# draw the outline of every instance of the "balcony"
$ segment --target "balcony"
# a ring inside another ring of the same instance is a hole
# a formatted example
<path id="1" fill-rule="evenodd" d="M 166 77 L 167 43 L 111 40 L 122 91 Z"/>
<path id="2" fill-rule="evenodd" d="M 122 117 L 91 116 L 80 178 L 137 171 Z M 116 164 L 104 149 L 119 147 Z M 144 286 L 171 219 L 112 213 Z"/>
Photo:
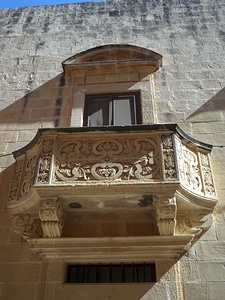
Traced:
<path id="1" fill-rule="evenodd" d="M 210 161 L 211 146 L 192 139 L 182 132 L 176 124 L 168 125 L 147 125 L 120 127 L 40 129 L 32 142 L 14 153 L 15 161 L 15 170 L 7 206 L 12 218 L 12 226 L 15 231 L 23 236 L 27 242 L 31 244 L 31 250 L 44 258 L 61 259 L 80 262 L 110 262 L 133 261 L 138 262 L 171 259 L 177 260 L 197 241 L 211 225 L 211 213 L 217 201 Z"/>

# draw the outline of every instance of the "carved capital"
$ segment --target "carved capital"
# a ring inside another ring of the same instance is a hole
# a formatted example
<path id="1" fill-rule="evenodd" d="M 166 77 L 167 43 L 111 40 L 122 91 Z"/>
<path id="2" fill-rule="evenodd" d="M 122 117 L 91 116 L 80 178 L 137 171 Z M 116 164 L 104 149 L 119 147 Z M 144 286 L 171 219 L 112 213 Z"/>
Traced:
<path id="1" fill-rule="evenodd" d="M 26 214 L 24 215 L 17 215 L 13 217 L 12 222 L 12 227 L 15 232 L 23 236 L 23 238 L 27 239 L 32 238 L 36 238 L 41 236 L 41 227 L 40 220 L 34 217 L 29 215 L 30 214 Z"/>
<path id="2" fill-rule="evenodd" d="M 156 203 L 157 219 L 157 223 L 159 234 L 164 236 L 167 235 L 174 235 L 176 222 L 176 215 L 177 209 L 175 196 L 171 198 L 165 199 L 157 199 Z"/>
<path id="3" fill-rule="evenodd" d="M 62 233 L 62 229 L 64 224 L 64 217 L 61 204 L 60 204 L 59 200 L 55 199 L 49 199 L 47 200 L 43 200 L 40 202 L 39 215 L 41 220 L 41 224 L 44 236 L 45 237 L 53 238 L 58 237 L 60 237 Z"/>

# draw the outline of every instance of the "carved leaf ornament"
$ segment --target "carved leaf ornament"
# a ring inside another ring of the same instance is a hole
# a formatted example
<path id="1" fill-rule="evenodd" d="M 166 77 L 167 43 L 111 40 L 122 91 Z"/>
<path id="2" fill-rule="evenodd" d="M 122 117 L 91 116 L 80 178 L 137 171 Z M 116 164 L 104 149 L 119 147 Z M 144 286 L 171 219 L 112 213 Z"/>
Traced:
<path id="1" fill-rule="evenodd" d="M 92 140 L 86 141 L 76 141 L 72 143 L 63 143 L 59 148 L 56 158 L 55 181 L 85 180 L 120 180 L 154 178 L 160 175 L 159 160 L 159 148 L 156 141 L 153 139 L 147 138 L 145 139 L 127 139 L 123 141 L 114 139 L 110 140 L 100 140 L 96 141 Z"/>

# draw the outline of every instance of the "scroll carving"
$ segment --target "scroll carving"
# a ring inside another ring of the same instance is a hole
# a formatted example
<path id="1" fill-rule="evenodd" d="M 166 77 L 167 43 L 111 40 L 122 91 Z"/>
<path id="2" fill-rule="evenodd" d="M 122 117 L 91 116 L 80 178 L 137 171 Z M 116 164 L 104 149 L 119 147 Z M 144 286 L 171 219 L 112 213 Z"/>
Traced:
<path id="1" fill-rule="evenodd" d="M 186 180 L 186 184 L 190 187 L 189 188 L 197 191 L 200 192 L 202 191 L 202 185 L 200 173 L 197 156 L 194 152 L 184 147 L 183 152 L 184 172 Z"/>
<path id="2" fill-rule="evenodd" d="M 203 180 L 204 182 L 205 194 L 209 196 L 214 196 L 215 198 L 216 194 L 211 169 L 209 158 L 208 154 L 199 153 L 200 157 L 201 164 L 202 170 Z"/>
<path id="3" fill-rule="evenodd" d="M 26 161 L 24 169 L 24 173 L 21 185 L 20 194 L 20 196 L 23 196 L 27 194 L 33 185 L 34 181 L 34 176 L 35 168 L 37 157 L 38 156 L 34 155 Z"/>
<path id="4" fill-rule="evenodd" d="M 168 136 L 164 135 L 163 134 L 162 139 L 163 158 L 164 162 L 164 170 L 166 179 L 177 179 L 177 173 L 175 161 L 174 149 L 173 144 L 173 140 L 172 135 Z"/>
<path id="5" fill-rule="evenodd" d="M 44 237 L 52 238 L 59 237 L 61 236 L 64 223 L 64 217 L 62 209 L 60 202 L 56 199 L 51 199 L 47 200 L 42 200 L 40 203 L 39 214 L 41 221 L 41 226 L 43 231 Z"/>
<path id="6" fill-rule="evenodd" d="M 48 184 L 50 176 L 51 164 L 54 141 L 53 139 L 47 139 L 43 141 L 41 155 L 40 153 L 39 162 L 38 173 L 36 181 L 37 183 Z"/>
<path id="7" fill-rule="evenodd" d="M 197 212 L 191 212 L 187 215 L 182 215 L 178 216 L 177 221 L 177 225 L 176 232 L 179 234 L 194 234 L 197 236 L 201 234 L 203 230 L 206 230 L 211 226 L 212 222 L 212 218 L 211 214 L 207 214 L 206 212 L 201 212 L 195 211 Z"/>
<path id="8" fill-rule="evenodd" d="M 17 196 L 19 188 L 19 185 L 22 173 L 23 164 L 23 160 L 21 159 L 17 161 L 15 165 L 15 172 L 12 181 L 10 193 L 8 202 L 9 201 L 15 201 L 17 200 Z"/>
<path id="9" fill-rule="evenodd" d="M 56 162 L 55 180 L 60 181 L 79 180 L 83 181 L 92 180 L 119 180 L 142 179 L 160 178 L 159 157 L 159 148 L 155 139 L 143 138 L 144 139 L 108 140 L 100 140 L 96 141 L 92 140 L 86 141 L 76 141 L 72 143 L 65 143 L 61 145 L 57 153 Z"/>
<path id="10" fill-rule="evenodd" d="M 12 222 L 12 226 L 13 230 L 24 237 L 25 239 L 30 238 L 36 238 L 41 236 L 41 227 L 40 220 L 29 215 L 30 214 L 26 214 L 24 215 L 17 215 L 13 217 Z"/>
<path id="11" fill-rule="evenodd" d="M 164 236 L 167 235 L 173 235 L 175 232 L 176 218 L 176 214 L 177 210 L 176 201 L 175 197 L 167 199 L 157 199 L 156 204 L 157 219 L 157 223 L 159 234 Z"/>
<path id="12" fill-rule="evenodd" d="M 203 193 L 203 190 L 201 176 L 201 167 L 200 167 L 197 154 L 193 151 L 189 149 L 184 145 L 182 145 L 180 141 L 177 140 L 176 145 L 178 156 L 179 173 L 182 184 L 187 188 L 194 192 L 199 193 Z"/>

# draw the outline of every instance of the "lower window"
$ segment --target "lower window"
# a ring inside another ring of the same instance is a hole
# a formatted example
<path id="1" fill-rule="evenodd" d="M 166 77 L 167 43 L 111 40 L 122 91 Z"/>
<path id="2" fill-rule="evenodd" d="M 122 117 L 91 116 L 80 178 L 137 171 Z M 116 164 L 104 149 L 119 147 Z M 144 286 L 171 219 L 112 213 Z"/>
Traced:
<path id="1" fill-rule="evenodd" d="M 140 94 L 137 92 L 130 92 L 132 93 L 113 94 L 91 95 L 87 95 L 85 99 L 84 118 L 84 126 L 103 126 L 112 125 L 116 126 L 125 125 L 133 125 L 141 123 L 140 104 Z"/>
<path id="2" fill-rule="evenodd" d="M 131 263 L 127 264 L 123 263 L 121 264 L 82 264 L 68 265 L 67 279 L 67 283 L 124 283 L 147 282 L 156 282 L 156 275 L 155 264 L 151 263 Z"/>

